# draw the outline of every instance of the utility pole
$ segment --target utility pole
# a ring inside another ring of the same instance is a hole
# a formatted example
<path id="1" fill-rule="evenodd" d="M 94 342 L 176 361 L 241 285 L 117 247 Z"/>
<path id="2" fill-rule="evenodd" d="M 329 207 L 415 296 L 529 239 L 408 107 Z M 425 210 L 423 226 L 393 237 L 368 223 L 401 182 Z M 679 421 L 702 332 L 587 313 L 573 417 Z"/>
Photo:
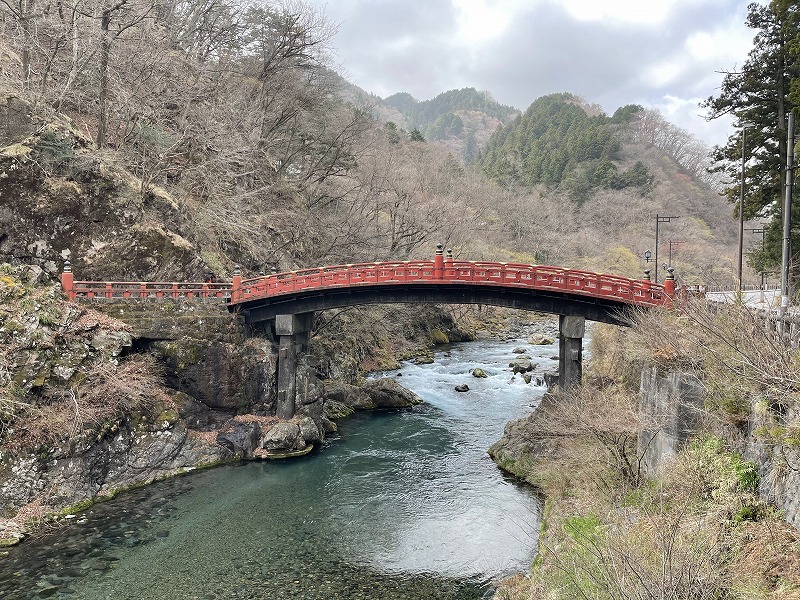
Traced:
<path id="1" fill-rule="evenodd" d="M 658 258 L 659 236 L 659 227 L 660 223 L 669 223 L 672 219 L 676 219 L 680 217 L 674 216 L 661 216 L 657 214 L 656 217 L 656 223 L 655 246 L 655 254 L 654 261 L 656 265 L 655 272 L 655 279 L 654 283 L 658 283 Z"/>
<path id="2" fill-rule="evenodd" d="M 787 151 L 785 181 L 785 196 L 783 204 L 783 232 L 782 255 L 781 284 L 781 298 L 780 315 L 783 316 L 789 307 L 789 260 L 791 249 L 791 215 L 794 160 L 794 133 L 795 119 L 794 112 L 790 110 L 788 118 Z"/>
<path id="3" fill-rule="evenodd" d="M 763 268 L 763 257 L 764 253 L 765 241 L 765 235 L 766 229 L 763 227 L 759 228 L 747 228 L 746 231 L 751 232 L 755 234 L 761 234 L 761 258 L 762 266 L 760 274 L 761 278 L 760 291 L 760 301 L 763 303 L 765 300 L 765 272 Z"/>
<path id="4" fill-rule="evenodd" d="M 741 123 L 742 131 L 741 173 L 740 184 L 738 231 L 737 280 L 737 289 L 742 292 L 743 268 L 743 247 L 744 225 L 744 211 L 745 189 L 745 165 L 746 135 L 747 129 L 751 124 L 748 122 Z"/>
<path id="5" fill-rule="evenodd" d="M 669 257 L 668 264 L 669 266 L 673 266 L 672 259 L 672 252 L 673 246 L 677 246 L 686 242 L 684 241 L 673 241 L 671 240 L 668 242 L 669 246 Z"/>

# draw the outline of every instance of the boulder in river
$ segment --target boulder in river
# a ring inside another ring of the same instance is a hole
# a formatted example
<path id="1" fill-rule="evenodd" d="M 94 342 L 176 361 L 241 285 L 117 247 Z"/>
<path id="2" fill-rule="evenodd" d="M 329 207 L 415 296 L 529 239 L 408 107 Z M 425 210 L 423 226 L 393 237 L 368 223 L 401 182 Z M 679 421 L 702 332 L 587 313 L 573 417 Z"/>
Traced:
<path id="1" fill-rule="evenodd" d="M 509 363 L 509 365 L 512 369 L 513 373 L 527 373 L 534 370 L 536 366 L 530 359 L 520 357 L 516 359 Z"/>
<path id="2" fill-rule="evenodd" d="M 416 394 L 405 388 L 392 377 L 366 381 L 362 386 L 355 386 L 340 382 L 330 382 L 325 385 L 325 416 L 330 419 L 340 418 L 348 415 L 354 410 L 361 410 L 381 408 L 406 408 L 422 403 L 422 399 Z"/>
<path id="3" fill-rule="evenodd" d="M 299 442 L 301 448 L 306 444 L 300 436 L 300 429 L 297 424 L 288 422 L 282 422 L 275 425 L 269 430 L 263 438 L 261 444 L 262 448 L 269 451 L 278 451 L 296 449 Z"/>
<path id="4" fill-rule="evenodd" d="M 396 380 L 389 378 L 384 378 L 368 381 L 362 386 L 362 390 L 368 395 L 374 405 L 373 408 L 406 408 L 414 406 L 423 402 L 422 398 L 415 393 L 400 385 Z"/>
<path id="5" fill-rule="evenodd" d="M 476 378 L 487 378 L 488 376 L 486 372 L 482 369 L 477 367 L 471 371 L 472 376 Z"/>
<path id="6" fill-rule="evenodd" d="M 455 386 L 455 388 L 454 388 L 456 392 L 466 392 L 470 389 L 468 385 L 466 384 L 460 384 Z"/>

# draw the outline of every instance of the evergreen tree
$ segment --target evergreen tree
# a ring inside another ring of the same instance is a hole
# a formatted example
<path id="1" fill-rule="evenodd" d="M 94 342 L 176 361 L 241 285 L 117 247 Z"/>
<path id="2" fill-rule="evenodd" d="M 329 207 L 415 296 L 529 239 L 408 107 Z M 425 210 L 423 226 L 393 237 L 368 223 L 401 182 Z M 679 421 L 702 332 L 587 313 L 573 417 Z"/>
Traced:
<path id="1" fill-rule="evenodd" d="M 575 200 L 581 202 L 588 199 L 593 189 L 600 187 L 620 189 L 628 187 L 638 187 L 644 194 L 649 190 L 652 178 L 644 165 L 639 163 L 621 175 L 612 161 L 618 160 L 621 147 L 618 132 L 642 107 L 626 107 L 610 118 L 605 115 L 589 116 L 572 94 L 552 94 L 538 99 L 519 117 L 506 127 L 498 129 L 489 140 L 477 163 L 488 176 L 504 184 L 516 182 L 531 187 L 540 184 L 553 189 L 559 188 L 565 191 Z"/>
<path id="2" fill-rule="evenodd" d="M 752 51 L 740 70 L 726 73 L 718 96 L 708 98 L 701 106 L 707 109 L 709 120 L 725 115 L 734 115 L 738 126 L 725 145 L 715 147 L 712 154 L 715 164 L 711 171 L 724 173 L 731 183 L 724 192 L 732 202 L 738 202 L 740 192 L 743 131 L 746 129 L 744 154 L 746 158 L 744 215 L 748 219 L 761 216 L 771 219 L 765 255 L 758 258 L 759 265 L 773 269 L 780 263 L 781 215 L 787 152 L 787 137 L 786 120 L 788 113 L 796 104 L 796 98 L 790 95 L 791 85 L 798 87 L 798 70 L 797 53 L 792 50 L 798 37 L 798 2 L 791 0 L 774 0 L 767 6 L 753 3 L 748 6 L 747 26 L 757 30 Z"/>

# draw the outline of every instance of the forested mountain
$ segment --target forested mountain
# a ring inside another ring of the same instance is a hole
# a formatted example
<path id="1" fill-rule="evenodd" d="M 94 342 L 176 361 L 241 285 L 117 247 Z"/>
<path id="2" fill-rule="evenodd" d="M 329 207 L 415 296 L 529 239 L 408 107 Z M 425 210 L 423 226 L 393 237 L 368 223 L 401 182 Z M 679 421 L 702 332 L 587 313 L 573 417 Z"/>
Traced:
<path id="1" fill-rule="evenodd" d="M 626 171 L 619 172 L 618 165 L 625 127 L 643 109 L 639 107 L 623 107 L 610 118 L 603 114 L 589 115 L 571 93 L 550 95 L 537 99 L 526 111 L 507 126 L 501 128 L 491 137 L 478 160 L 478 164 L 486 175 L 504 184 L 515 183 L 530 187 L 541 184 L 550 189 L 561 189 L 577 200 L 585 200 L 595 188 L 621 189 L 633 187 L 645 193 L 652 181 L 652 176 L 643 162 L 638 162 Z"/>
<path id="2" fill-rule="evenodd" d="M 398 93 L 383 99 L 382 104 L 394 109 L 402 116 L 402 126 L 409 131 L 418 130 L 426 140 L 442 141 L 468 164 L 477 158 L 479 150 L 498 126 L 510 122 L 519 112 L 516 108 L 498 103 L 488 92 L 478 91 L 473 88 L 465 88 L 458 90 L 450 90 L 425 101 L 419 101 L 407 93 Z"/>

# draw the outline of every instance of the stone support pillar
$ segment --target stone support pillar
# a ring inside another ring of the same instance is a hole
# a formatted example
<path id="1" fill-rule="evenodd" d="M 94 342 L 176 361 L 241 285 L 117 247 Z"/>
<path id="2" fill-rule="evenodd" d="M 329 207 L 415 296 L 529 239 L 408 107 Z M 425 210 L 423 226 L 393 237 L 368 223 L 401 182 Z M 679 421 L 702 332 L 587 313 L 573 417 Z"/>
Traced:
<path id="1" fill-rule="evenodd" d="M 582 376 L 582 341 L 585 331 L 585 317 L 559 315 L 559 385 L 563 391 L 574 386 L 580 385 Z"/>
<path id="2" fill-rule="evenodd" d="M 293 315 L 277 315 L 275 321 L 275 333 L 278 339 L 277 392 L 276 415 L 282 419 L 290 419 L 295 415 L 296 392 L 296 376 L 298 360 L 309 350 L 310 333 L 314 312 Z"/>

